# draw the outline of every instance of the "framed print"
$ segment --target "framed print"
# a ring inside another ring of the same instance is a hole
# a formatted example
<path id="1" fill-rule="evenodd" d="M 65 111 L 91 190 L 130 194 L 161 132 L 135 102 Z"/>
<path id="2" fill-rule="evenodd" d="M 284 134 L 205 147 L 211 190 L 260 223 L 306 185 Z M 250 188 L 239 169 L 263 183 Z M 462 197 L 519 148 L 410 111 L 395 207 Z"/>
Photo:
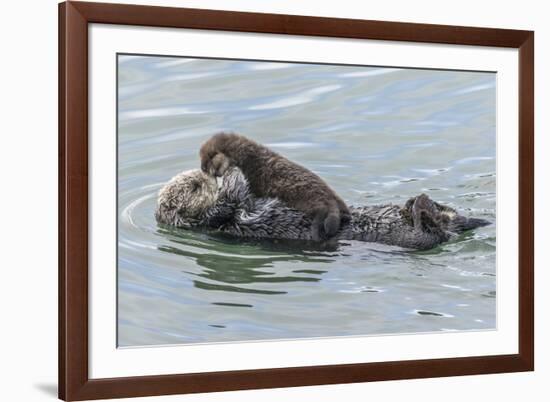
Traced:
<path id="1" fill-rule="evenodd" d="M 526 31 L 112 4 L 70 2 L 59 5 L 59 398 L 77 400 L 526 371 L 534 369 L 533 184 L 534 32 Z"/>

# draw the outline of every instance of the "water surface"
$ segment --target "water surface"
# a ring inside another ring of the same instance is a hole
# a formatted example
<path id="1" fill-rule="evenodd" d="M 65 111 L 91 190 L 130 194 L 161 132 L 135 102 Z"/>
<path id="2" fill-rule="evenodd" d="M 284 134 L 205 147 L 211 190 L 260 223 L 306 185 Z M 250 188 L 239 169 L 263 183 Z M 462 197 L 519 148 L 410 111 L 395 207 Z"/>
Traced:
<path id="1" fill-rule="evenodd" d="M 496 194 L 495 113 L 496 74 L 490 73 L 302 64 L 119 55 L 118 68 L 118 345 L 127 346 L 233 341 L 495 329 L 496 307 L 495 224 L 463 235 L 430 251 L 415 252 L 369 243 L 344 241 L 333 251 L 305 249 L 299 245 L 244 241 L 208 234 L 158 227 L 153 216 L 158 189 L 177 172 L 200 167 L 198 153 L 201 143 L 217 131 L 228 130 L 247 135 L 316 172 L 350 204 L 404 203 L 408 198 L 423 192 L 437 201 L 458 209 L 461 213 L 495 221 Z"/>

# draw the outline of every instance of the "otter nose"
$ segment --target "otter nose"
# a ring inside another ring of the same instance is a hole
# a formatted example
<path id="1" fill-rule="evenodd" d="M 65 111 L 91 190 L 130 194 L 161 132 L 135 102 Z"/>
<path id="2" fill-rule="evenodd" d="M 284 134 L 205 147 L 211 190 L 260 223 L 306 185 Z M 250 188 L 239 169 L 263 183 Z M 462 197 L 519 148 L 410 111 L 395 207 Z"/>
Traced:
<path id="1" fill-rule="evenodd" d="M 201 169 L 204 173 L 208 173 L 207 164 L 204 160 L 202 163 L 201 161 Z"/>

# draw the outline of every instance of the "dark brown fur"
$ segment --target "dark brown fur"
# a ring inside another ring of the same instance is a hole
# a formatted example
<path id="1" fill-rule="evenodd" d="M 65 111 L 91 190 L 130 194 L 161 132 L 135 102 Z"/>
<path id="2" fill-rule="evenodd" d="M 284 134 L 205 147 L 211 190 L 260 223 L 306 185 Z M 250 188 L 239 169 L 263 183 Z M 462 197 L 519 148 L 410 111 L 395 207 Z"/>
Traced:
<path id="1" fill-rule="evenodd" d="M 249 182 L 252 193 L 258 197 L 271 197 L 280 199 L 288 206 L 304 212 L 312 219 L 312 239 L 330 238 L 336 234 L 342 221 L 347 221 L 350 217 L 349 209 L 341 198 L 316 174 L 276 153 L 268 148 L 245 137 L 231 133 L 219 133 L 210 138 L 200 149 L 201 167 L 204 172 L 220 177 L 231 166 L 239 167 Z"/>

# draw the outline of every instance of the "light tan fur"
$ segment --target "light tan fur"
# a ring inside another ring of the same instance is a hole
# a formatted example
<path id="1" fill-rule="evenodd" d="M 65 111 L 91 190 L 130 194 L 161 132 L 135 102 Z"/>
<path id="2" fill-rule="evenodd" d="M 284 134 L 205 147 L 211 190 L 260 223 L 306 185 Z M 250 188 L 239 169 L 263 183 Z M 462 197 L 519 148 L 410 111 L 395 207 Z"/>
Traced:
<path id="1" fill-rule="evenodd" d="M 157 206 L 156 217 L 159 222 L 174 225 L 185 221 L 189 218 L 195 218 L 199 216 L 216 202 L 217 198 L 217 184 L 215 178 L 197 169 L 182 172 L 171 179 L 159 192 Z"/>

